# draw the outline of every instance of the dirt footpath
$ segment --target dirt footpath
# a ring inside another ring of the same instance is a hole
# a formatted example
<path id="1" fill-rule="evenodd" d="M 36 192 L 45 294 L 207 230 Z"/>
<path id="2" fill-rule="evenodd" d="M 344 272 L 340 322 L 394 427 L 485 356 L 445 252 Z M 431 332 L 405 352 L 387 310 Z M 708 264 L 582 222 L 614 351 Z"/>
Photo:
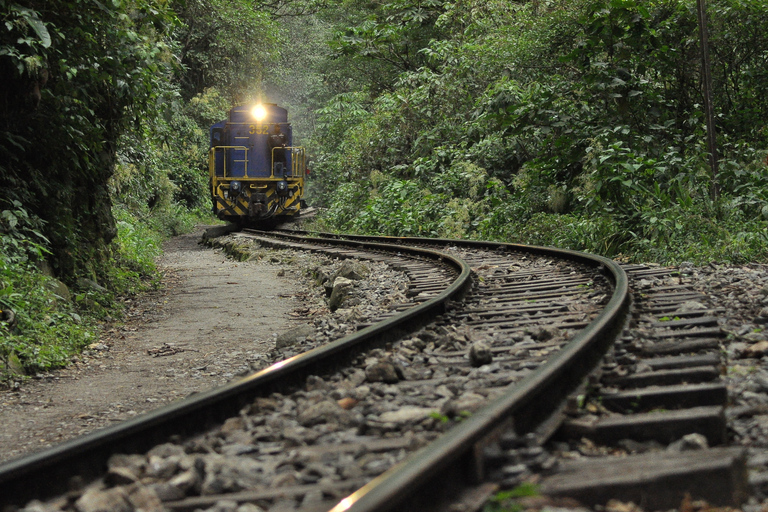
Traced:
<path id="1" fill-rule="evenodd" d="M 17 392 L 0 391 L 0 463 L 126 419 L 197 392 L 221 385 L 258 364 L 261 355 L 274 345 L 275 336 L 301 322 L 292 312 L 302 307 L 301 291 L 293 279 L 294 272 L 285 265 L 262 262 L 237 262 L 227 259 L 222 253 L 199 245 L 202 228 L 195 233 L 175 238 L 167 243 L 159 267 L 165 276 L 165 289 L 130 303 L 126 323 L 107 330 L 76 363 L 67 368 L 30 380 Z"/>

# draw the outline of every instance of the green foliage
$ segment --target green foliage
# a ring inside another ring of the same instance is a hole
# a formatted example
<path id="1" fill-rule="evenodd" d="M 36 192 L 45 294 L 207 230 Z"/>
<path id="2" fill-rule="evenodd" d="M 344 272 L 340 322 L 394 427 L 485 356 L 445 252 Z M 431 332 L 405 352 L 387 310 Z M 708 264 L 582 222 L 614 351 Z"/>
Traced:
<path id="1" fill-rule="evenodd" d="M 439 216 L 439 211 L 443 206 L 435 195 L 426 190 L 421 189 L 416 182 L 404 180 L 389 180 L 379 188 L 372 191 L 367 202 L 362 211 L 357 214 L 352 226 L 353 232 L 370 233 L 379 233 L 385 235 L 421 236 L 434 232 L 435 224 Z"/>
<path id="2" fill-rule="evenodd" d="M 132 295 L 159 285 L 159 277 L 155 265 L 155 258 L 160 255 L 162 242 L 170 235 L 188 231 L 201 219 L 200 215 L 175 206 L 168 210 L 137 215 L 122 207 L 115 207 L 118 233 L 107 260 L 109 264 L 100 277 L 107 289 L 82 280 L 68 290 L 62 283 L 46 275 L 40 270 L 47 242 L 39 232 L 41 221 L 28 213 L 16 202 L 0 213 L 0 327 L 0 383 L 20 377 L 10 370 L 16 360 L 27 374 L 44 371 L 65 365 L 86 346 L 98 340 L 98 322 L 121 316 L 121 306 L 115 299 L 116 295 Z M 8 321 L 2 311 L 12 311 L 13 322 Z"/>
<path id="3" fill-rule="evenodd" d="M 502 491 L 493 496 L 485 506 L 483 512 L 518 512 L 526 509 L 516 501 L 519 498 L 537 496 L 541 495 L 536 484 L 526 482 L 513 489 L 506 491 Z"/>
<path id="4" fill-rule="evenodd" d="M 4 56 L 9 58 L 19 75 L 26 73 L 34 73 L 42 64 L 41 54 L 51 46 L 52 40 L 51 35 L 46 25 L 41 19 L 38 12 L 33 9 L 3 0 L 0 4 L 2 19 L 7 30 L 12 34 L 18 35 L 14 46 L 6 42 L 0 50 L 0 56 Z"/>
<path id="5" fill-rule="evenodd" d="M 103 316 L 112 314 L 113 292 L 133 293 L 154 276 L 153 260 L 163 237 L 187 231 L 208 205 L 206 157 L 209 125 L 223 119 L 231 103 L 260 98 L 290 107 L 302 144 L 310 146 L 312 203 L 330 207 L 318 224 L 332 229 L 388 234 L 492 239 L 580 249 L 626 259 L 650 259 L 662 262 L 764 260 L 768 247 L 767 83 L 768 22 L 765 0 L 712 0 L 709 4 L 712 65 L 721 163 L 720 176 L 713 176 L 706 156 L 696 15 L 690 1 L 593 0 L 546 2 L 407 0 L 325 2 L 321 0 L 196 0 L 174 4 L 159 0 L 123 0 L 105 3 L 73 0 L 46 5 L 0 0 L 0 75 L 0 244 L 4 271 L 15 275 L 48 258 L 56 274 L 72 285 L 85 276 L 106 285 L 109 292 L 78 291 L 75 304 Z M 38 281 L 6 277 L 3 284 L 16 305 L 33 302 Z M 14 345 L 5 355 L 17 352 L 30 367 L 46 367 L 50 363 L 34 363 L 34 350 Z"/>
<path id="6" fill-rule="evenodd" d="M 191 98 L 211 87 L 219 88 L 230 100 L 242 101 L 244 92 L 253 86 L 255 81 L 260 82 L 269 67 L 275 64 L 279 56 L 280 35 L 269 13 L 261 9 L 256 8 L 258 4 L 252 0 L 190 0 L 174 5 L 182 22 L 173 33 L 173 39 L 178 42 L 178 58 L 184 68 L 184 73 L 179 77 L 184 98 Z M 262 83 L 257 83 L 255 87 L 261 87 Z"/>
<path id="7" fill-rule="evenodd" d="M 354 24 L 339 29 L 331 43 L 331 48 L 339 60 L 361 69 L 368 80 L 368 85 L 378 90 L 387 90 L 400 72 L 415 71 L 428 63 L 420 51 L 427 46 L 430 40 L 442 37 L 441 31 L 436 22 L 448 3 L 443 0 L 392 0 L 375 4 L 360 4 L 347 2 L 344 9 L 347 13 L 347 18 L 354 18 Z"/>
<path id="8" fill-rule="evenodd" d="M 450 418 L 444 414 L 441 413 L 437 411 L 433 411 L 435 412 L 431 412 L 429 416 L 434 419 L 441 423 L 445 424 L 449 422 Z"/>
<path id="9" fill-rule="evenodd" d="M 337 193 L 338 199 L 329 209 L 323 220 L 332 226 L 350 231 L 364 233 L 407 236 L 428 236 L 450 238 L 466 238 L 485 215 L 489 215 L 493 204 L 499 201 L 493 194 L 498 182 L 489 179 L 484 171 L 466 162 L 457 162 L 454 166 L 433 176 L 426 187 L 421 187 L 416 180 L 397 179 L 377 172 L 372 173 L 369 181 L 363 186 L 359 183 L 341 185 Z"/>
<path id="10" fill-rule="evenodd" d="M 46 5 L 0 0 L 0 18 L 5 29 L 0 35 L 0 206 L 0 244 L 4 309 L 16 311 L 13 330 L 9 319 L 0 353 L 4 361 L 17 358 L 29 372 L 60 365 L 94 336 L 90 321 L 119 315 L 115 294 L 133 294 L 157 283 L 154 262 L 164 238 L 188 231 L 203 217 L 209 203 L 207 158 L 209 125 L 224 118 L 233 100 L 265 91 L 264 76 L 281 57 L 283 35 L 276 29 L 275 16 L 300 14 L 314 8 L 315 0 L 294 1 L 287 12 L 280 2 L 203 0 L 173 4 L 162 0 L 121 0 L 107 3 L 73 0 Z M 41 275 L 38 266 L 61 277 L 74 291 L 72 299 L 50 297 L 49 283 L 63 290 L 64 284 Z"/>
<path id="11" fill-rule="evenodd" d="M 138 218 L 123 208 L 118 207 L 114 209 L 118 232 L 116 240 L 115 262 L 112 287 L 122 293 L 129 293 L 141 290 L 142 280 L 152 277 L 156 274 L 155 260 L 161 253 L 162 236 L 151 227 L 151 223 L 144 218 Z"/>
<path id="12" fill-rule="evenodd" d="M 205 209 L 209 203 L 207 155 L 208 151 L 208 127 L 226 117 L 229 106 L 216 89 L 210 89 L 186 102 L 179 100 L 159 104 L 159 115 L 150 126 L 143 126 L 124 134 L 120 141 L 120 148 L 114 176 L 110 179 L 110 191 L 114 201 L 138 211 L 149 210 L 169 210 L 178 205 L 188 209 Z"/>
<path id="13" fill-rule="evenodd" d="M 11 326 L 6 322 L 0 320 L 0 382 L 10 377 L 6 372 L 11 358 L 18 358 L 27 373 L 46 370 L 67 364 L 70 357 L 80 351 L 84 346 L 95 341 L 96 337 L 94 327 L 90 322 L 84 321 L 74 308 L 56 295 L 52 289 L 51 280 L 32 267 L 16 264 L 0 263 L 1 304 L 3 309 L 7 308 L 15 312 L 15 325 Z"/>
<path id="14" fill-rule="evenodd" d="M 46 276 L 37 268 L 46 252 L 47 241 L 40 233 L 42 221 L 29 213 L 18 202 L 14 202 L 6 209 L 0 211 L 0 383 L 12 377 L 10 370 L 13 366 L 12 362 L 18 362 L 26 372 L 40 371 L 65 364 L 69 358 L 94 338 L 93 328 L 76 313 L 74 307 L 56 292 L 61 289 L 52 278 Z"/>
<path id="15" fill-rule="evenodd" d="M 44 222 L 39 218 L 28 213 L 19 201 L 15 200 L 9 204 L 9 208 L 0 211 L 0 255 L 3 261 L 9 264 L 27 264 L 41 261 L 48 252 L 46 248 L 48 241 L 42 233 Z"/>
<path id="16" fill-rule="evenodd" d="M 768 133 L 765 128 L 765 116 L 768 108 L 763 100 L 768 92 L 768 69 L 765 65 L 765 49 L 768 45 L 768 20 L 765 15 L 766 3 L 762 0 L 722 0 L 710 3 L 709 14 L 711 29 L 710 34 L 715 92 L 721 114 L 719 120 L 722 124 L 720 130 L 726 133 L 746 132 L 753 138 L 762 142 L 764 147 Z"/>

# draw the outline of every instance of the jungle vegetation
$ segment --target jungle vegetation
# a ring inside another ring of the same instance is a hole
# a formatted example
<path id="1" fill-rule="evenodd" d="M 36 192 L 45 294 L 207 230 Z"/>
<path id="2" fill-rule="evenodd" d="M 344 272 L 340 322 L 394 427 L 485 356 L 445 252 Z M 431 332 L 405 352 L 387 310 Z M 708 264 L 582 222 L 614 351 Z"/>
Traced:
<path id="1" fill-rule="evenodd" d="M 59 366 L 94 340 L 97 320 L 119 316 L 119 298 L 158 282 L 154 262 L 163 238 L 188 230 L 208 213 L 206 154 L 207 128 L 236 103 L 261 100 L 285 105 L 312 160 L 310 204 L 327 208 L 314 228 L 346 232 L 488 239 L 585 250 L 628 261 L 723 263 L 764 262 L 768 253 L 768 33 L 767 0 L 706 0 L 719 167 L 716 174 L 708 161 L 701 58 L 695 0 L 107 0 L 0 0 L 0 366 L 31 373 Z"/>

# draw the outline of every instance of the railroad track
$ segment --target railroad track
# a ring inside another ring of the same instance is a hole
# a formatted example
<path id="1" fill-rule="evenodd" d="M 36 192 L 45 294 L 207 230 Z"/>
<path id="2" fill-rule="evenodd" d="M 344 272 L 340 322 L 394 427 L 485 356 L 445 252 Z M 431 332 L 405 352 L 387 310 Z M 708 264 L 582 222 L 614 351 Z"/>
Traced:
<path id="1" fill-rule="evenodd" d="M 634 305 L 631 321 L 602 364 L 590 386 L 559 430 L 551 453 L 560 460 L 559 471 L 543 480 L 542 491 L 552 496 L 569 496 L 587 504 L 603 503 L 614 497 L 633 502 L 649 510 L 677 508 L 687 500 L 702 499 L 717 505 L 738 506 L 746 502 L 752 493 L 747 472 L 749 464 L 746 448 L 732 445 L 728 425 L 728 390 L 724 378 L 727 363 L 723 347 L 726 335 L 718 321 L 724 310 L 708 306 L 708 298 L 685 283 L 685 275 L 678 269 L 627 265 L 625 269 L 633 286 Z M 588 455 L 568 460 L 574 454 Z"/>
<path id="2" fill-rule="evenodd" d="M 712 376 L 719 363 L 709 352 L 699 356 L 660 355 L 664 340 L 676 340 L 673 329 L 686 330 L 688 352 L 718 346 L 704 339 L 716 337 L 699 308 L 688 310 L 695 298 L 661 289 L 670 301 L 667 321 L 645 319 L 659 304 L 636 306 L 633 320 L 621 336 L 629 309 L 630 295 L 625 271 L 609 260 L 573 252 L 491 243 L 348 238 L 253 233 L 240 235 L 258 243 L 321 252 L 334 257 L 386 262 L 409 275 L 411 302 L 390 309 L 355 333 L 274 365 L 251 376 L 133 420 L 0 467 L 0 505 L 22 505 L 32 499 L 50 499 L 50 510 L 150 509 L 155 510 L 197 510 L 225 502 L 256 504 L 264 510 L 442 510 L 471 501 L 481 503 L 489 493 L 537 474 L 546 475 L 542 484 L 553 495 L 575 494 L 587 501 L 647 491 L 652 482 L 636 487 L 578 485 L 565 476 L 586 469 L 569 467 L 562 459 L 591 434 L 593 447 L 604 445 L 607 419 L 620 413 L 607 408 L 611 400 L 642 414 L 637 391 L 621 391 L 618 387 L 653 372 L 682 397 L 693 373 Z M 731 450 L 729 500 L 742 500 L 743 455 Z M 723 397 L 716 373 L 692 395 Z M 664 271 L 628 268 L 636 283 L 660 278 Z M 659 391 L 642 394 L 649 407 L 658 406 Z M 713 408 L 709 425 L 723 431 Z M 635 292 L 636 303 L 650 295 Z M 698 482 L 722 474 L 710 472 Z M 676 433 L 698 428 L 689 424 Z M 654 328 L 662 335 L 647 336 Z"/>
<path id="3" fill-rule="evenodd" d="M 555 416 L 522 439 L 517 432 L 508 432 L 486 449 L 485 466 L 493 466 L 486 478 L 508 489 L 526 481 L 541 482 L 541 492 L 549 496 L 576 498 L 585 505 L 603 505 L 611 499 L 633 502 L 649 510 L 675 508 L 695 497 L 716 505 L 739 506 L 751 497 L 761 498 L 767 477 L 764 468 L 768 455 L 765 450 L 734 445 L 730 421 L 741 413 L 730 409 L 725 377 L 728 362 L 725 358 L 726 331 L 720 327 L 723 309 L 708 306 L 708 297 L 687 284 L 685 273 L 677 268 L 650 267 L 643 265 L 624 265 L 632 287 L 633 308 L 629 323 L 601 363 L 573 396 L 566 416 Z M 403 243 L 424 244 L 419 240 L 401 239 Z M 354 236 L 350 239 L 379 239 Z M 747 415 L 756 413 L 748 407 Z"/>

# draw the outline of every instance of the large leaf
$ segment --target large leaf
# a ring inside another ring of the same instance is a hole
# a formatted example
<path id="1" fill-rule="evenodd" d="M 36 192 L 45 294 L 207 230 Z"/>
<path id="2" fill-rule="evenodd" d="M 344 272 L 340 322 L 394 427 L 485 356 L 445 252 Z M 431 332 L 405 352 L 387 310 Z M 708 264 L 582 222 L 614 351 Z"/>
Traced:
<path id="1" fill-rule="evenodd" d="M 50 47 L 52 41 L 50 34 L 42 20 L 38 17 L 38 13 L 32 9 L 13 4 L 10 9 L 15 12 L 26 21 L 35 32 L 40 40 L 41 45 L 45 48 Z"/>

